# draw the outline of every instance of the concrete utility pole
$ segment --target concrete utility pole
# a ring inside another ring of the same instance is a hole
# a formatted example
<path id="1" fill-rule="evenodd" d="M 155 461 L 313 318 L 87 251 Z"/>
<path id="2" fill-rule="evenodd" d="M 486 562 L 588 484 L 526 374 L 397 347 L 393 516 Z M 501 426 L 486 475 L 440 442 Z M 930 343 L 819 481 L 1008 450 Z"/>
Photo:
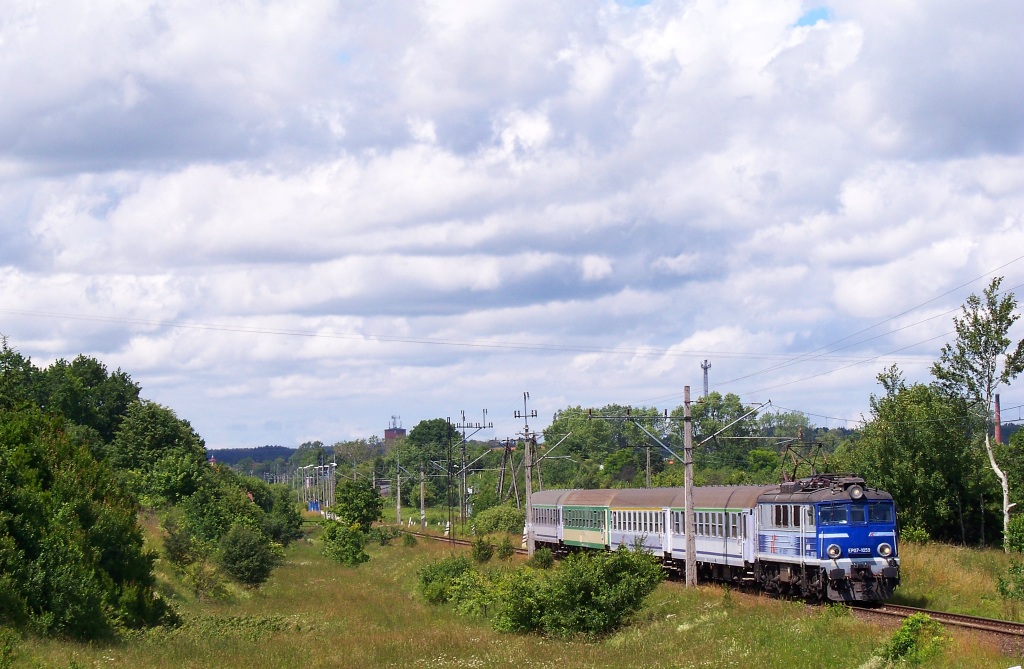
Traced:
<path id="1" fill-rule="evenodd" d="M 426 526 L 425 513 L 425 477 L 424 466 L 421 461 L 420 468 L 420 520 L 421 530 L 425 531 Z"/>
<path id="2" fill-rule="evenodd" d="M 684 486 L 686 555 L 685 566 L 685 581 L 687 587 L 696 587 L 696 556 L 695 519 L 693 483 L 692 420 L 690 402 L 690 386 L 684 386 Z"/>
<path id="3" fill-rule="evenodd" d="M 400 463 L 400 444 L 396 441 L 396 511 L 396 523 L 400 526 L 402 522 L 401 513 L 401 493 L 400 474 L 401 470 Z"/>
<path id="4" fill-rule="evenodd" d="M 525 528 L 527 536 L 527 546 L 528 556 L 533 556 L 535 549 L 535 543 L 533 535 L 530 529 L 532 522 L 532 462 L 533 450 L 531 446 L 535 445 L 535 434 L 529 431 L 528 419 L 537 416 L 536 410 L 527 411 L 528 392 L 524 392 L 524 409 L 522 413 L 515 411 L 515 418 L 524 418 L 524 429 L 522 433 L 524 438 L 525 452 L 525 495 L 526 499 L 525 506 Z"/>

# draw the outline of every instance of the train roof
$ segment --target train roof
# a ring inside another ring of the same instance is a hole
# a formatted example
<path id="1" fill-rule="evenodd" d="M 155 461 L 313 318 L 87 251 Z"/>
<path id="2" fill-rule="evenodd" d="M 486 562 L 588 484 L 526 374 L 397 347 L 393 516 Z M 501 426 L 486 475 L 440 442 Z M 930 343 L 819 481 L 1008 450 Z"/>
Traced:
<path id="1" fill-rule="evenodd" d="M 666 507 L 683 508 L 685 499 L 684 488 L 679 487 L 653 488 L 566 490 L 547 490 L 534 493 L 531 502 L 536 505 L 660 508 Z M 752 508 L 762 494 L 779 486 L 753 485 L 749 486 L 708 486 L 694 487 L 694 507 L 719 508 Z"/>
<path id="2" fill-rule="evenodd" d="M 774 486 L 763 495 L 761 502 L 790 503 L 816 503 L 833 501 L 892 500 L 892 496 L 888 492 L 866 487 L 864 479 L 848 474 L 823 474 Z"/>
<path id="3" fill-rule="evenodd" d="M 752 508 L 758 503 L 795 503 L 804 504 L 835 501 L 892 500 L 892 496 L 887 492 L 866 487 L 862 478 L 847 474 L 824 474 L 796 481 L 773 485 L 705 486 L 694 487 L 694 504 L 696 508 Z M 536 505 L 656 508 L 683 508 L 685 504 L 684 487 L 666 487 L 660 488 L 598 489 L 558 489 L 533 492 L 532 503 Z"/>

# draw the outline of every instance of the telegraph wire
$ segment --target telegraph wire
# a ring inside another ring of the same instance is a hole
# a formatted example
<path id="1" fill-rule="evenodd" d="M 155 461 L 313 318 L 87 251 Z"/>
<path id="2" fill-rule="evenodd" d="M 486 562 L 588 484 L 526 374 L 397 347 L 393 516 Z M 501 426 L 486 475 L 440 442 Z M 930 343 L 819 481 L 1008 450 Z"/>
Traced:
<path id="1" fill-rule="evenodd" d="M 788 358 L 790 354 L 757 353 L 722 351 L 679 351 L 640 346 L 633 348 L 533 343 L 506 341 L 461 340 L 425 337 L 406 337 L 365 333 L 350 333 L 326 331 L 317 331 L 236 325 L 138 319 L 78 314 L 0 308 L 0 313 L 29 316 L 188 330 L 225 332 L 360 341 L 436 345 L 455 347 L 506 350 L 524 350 L 557 352 L 601 353 L 618 355 L 687 357 L 714 356 L 721 358 L 748 359 L 765 359 Z M 837 361 L 845 360 L 854 361 L 860 359 L 853 357 L 836 357 Z"/>

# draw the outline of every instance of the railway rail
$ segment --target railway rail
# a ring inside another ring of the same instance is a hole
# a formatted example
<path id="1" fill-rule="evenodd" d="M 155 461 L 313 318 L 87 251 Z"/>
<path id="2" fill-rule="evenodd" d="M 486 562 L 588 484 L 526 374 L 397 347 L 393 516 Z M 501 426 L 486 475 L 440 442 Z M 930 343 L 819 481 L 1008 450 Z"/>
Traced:
<path id="1" fill-rule="evenodd" d="M 960 627 L 1024 639 L 1024 623 L 1014 622 L 917 608 L 891 604 L 886 604 L 872 608 L 862 607 L 852 607 L 856 610 L 865 611 L 898 618 L 906 618 L 917 613 L 925 614 L 934 620 L 948 626 Z"/>
<path id="2" fill-rule="evenodd" d="M 473 545 L 471 541 L 463 539 L 458 539 L 427 533 L 417 532 L 406 530 L 402 530 L 418 538 L 430 539 L 455 545 L 468 547 Z M 513 551 L 517 554 L 526 555 L 528 550 L 520 548 L 513 548 Z"/>

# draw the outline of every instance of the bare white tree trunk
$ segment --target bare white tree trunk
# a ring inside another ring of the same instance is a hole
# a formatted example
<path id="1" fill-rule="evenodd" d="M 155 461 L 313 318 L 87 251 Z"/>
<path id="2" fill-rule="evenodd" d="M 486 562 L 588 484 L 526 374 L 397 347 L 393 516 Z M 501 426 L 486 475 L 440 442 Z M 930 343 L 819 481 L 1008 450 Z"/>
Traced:
<path id="1" fill-rule="evenodd" d="M 1010 553 L 1008 526 L 1009 526 L 1011 505 L 1008 478 L 1006 474 L 998 465 L 995 458 L 993 449 L 986 426 L 985 445 L 991 468 L 999 480 L 1002 489 L 1003 497 L 1003 522 L 1004 552 Z"/>

